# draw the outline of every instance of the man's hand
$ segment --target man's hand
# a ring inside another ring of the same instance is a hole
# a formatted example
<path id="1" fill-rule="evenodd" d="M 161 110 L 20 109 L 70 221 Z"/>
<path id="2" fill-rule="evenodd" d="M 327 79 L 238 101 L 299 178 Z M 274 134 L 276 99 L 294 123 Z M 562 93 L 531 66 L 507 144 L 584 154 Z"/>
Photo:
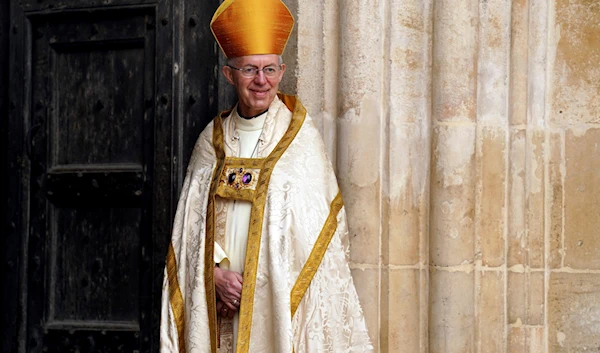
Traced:
<path id="1" fill-rule="evenodd" d="M 217 310 L 221 316 L 232 318 L 233 316 L 239 309 L 242 287 L 242 277 L 239 273 L 219 268 L 220 267 L 215 266 L 214 271 L 215 286 L 217 297 Z"/>

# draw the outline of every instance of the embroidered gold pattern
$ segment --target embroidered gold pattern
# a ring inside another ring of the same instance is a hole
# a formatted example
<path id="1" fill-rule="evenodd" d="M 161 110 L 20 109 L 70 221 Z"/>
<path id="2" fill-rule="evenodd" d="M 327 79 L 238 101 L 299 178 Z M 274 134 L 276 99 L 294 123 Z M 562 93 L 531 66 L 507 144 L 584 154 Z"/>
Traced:
<path id="1" fill-rule="evenodd" d="M 221 174 L 216 194 L 226 199 L 231 199 L 253 201 L 255 192 L 260 176 L 262 166 L 264 165 L 265 159 L 241 158 L 235 158 L 227 157 L 225 160 L 225 165 Z M 250 181 L 246 184 L 243 183 L 243 179 L 247 174 L 251 175 Z M 231 182 L 230 178 L 232 174 L 235 175 L 235 180 Z"/>
<path id="2" fill-rule="evenodd" d="M 317 240 L 292 289 L 290 298 L 291 308 L 291 315 L 293 317 L 315 274 L 323 258 L 329 244 L 337 228 L 337 216 L 343 205 L 343 199 L 339 191 L 330 206 L 330 212 L 325 222 Z"/>
<path id="3" fill-rule="evenodd" d="M 178 271 L 177 266 L 177 262 L 172 242 L 169 245 L 167 257 L 167 275 L 169 286 L 169 294 L 170 302 L 173 313 L 178 335 L 178 344 L 180 352 L 185 352 L 185 336 L 184 334 L 185 326 L 184 303 L 177 276 Z"/>
<path id="4" fill-rule="evenodd" d="M 304 121 L 307 112 L 298 99 L 292 96 L 279 95 L 280 98 L 293 113 L 292 119 L 286 132 L 271 153 L 265 159 L 256 191 L 251 213 L 247 247 L 246 252 L 246 260 L 244 270 L 244 278 L 239 316 L 239 323 L 236 353 L 248 353 L 249 349 L 252 320 L 255 289 L 264 213 L 269 181 L 274 167 L 281 156 L 291 143 L 299 131 Z"/>
<path id="5" fill-rule="evenodd" d="M 206 294 L 209 327 L 211 347 L 211 352 L 216 353 L 218 340 L 216 308 L 216 296 L 214 278 L 214 249 L 216 212 L 215 211 L 215 198 L 218 181 L 224 167 L 225 155 L 223 141 L 223 133 L 221 120 L 221 116 L 229 112 L 224 112 L 214 120 L 213 133 L 213 144 L 216 156 L 216 165 L 213 173 L 208 200 L 206 216 L 205 256 L 205 263 L 204 270 Z"/>
<path id="6" fill-rule="evenodd" d="M 224 172 L 221 177 L 219 188 L 224 186 L 238 190 L 254 190 L 257 184 L 257 180 L 260 173 L 260 169 L 253 169 L 249 168 L 239 167 L 232 168 L 226 165 Z"/>
<path id="7" fill-rule="evenodd" d="M 238 336 L 236 352 L 241 353 L 248 353 L 249 349 L 252 322 L 254 298 L 263 221 L 268 188 L 271 174 L 277 162 L 296 136 L 304 121 L 306 113 L 305 109 L 296 97 L 278 94 L 279 97 L 293 113 L 292 119 L 284 135 L 270 154 L 265 159 L 239 158 L 225 157 L 224 149 L 222 119 L 230 113 L 225 111 L 214 119 L 213 136 L 213 144 L 216 152 L 217 162 L 213 175 L 207 209 L 207 217 L 205 255 L 205 283 L 207 290 L 207 305 L 209 309 L 209 322 L 211 337 L 211 351 L 215 352 L 217 347 L 216 308 L 216 295 L 214 287 L 214 267 L 215 203 L 215 195 L 231 199 L 241 199 L 251 201 L 252 205 L 246 253 L 246 259 L 243 277 L 244 279 L 240 306 Z M 258 176 L 254 189 L 246 188 L 236 188 L 224 186 L 222 182 L 227 168 L 241 168 L 247 170 L 258 170 Z"/>

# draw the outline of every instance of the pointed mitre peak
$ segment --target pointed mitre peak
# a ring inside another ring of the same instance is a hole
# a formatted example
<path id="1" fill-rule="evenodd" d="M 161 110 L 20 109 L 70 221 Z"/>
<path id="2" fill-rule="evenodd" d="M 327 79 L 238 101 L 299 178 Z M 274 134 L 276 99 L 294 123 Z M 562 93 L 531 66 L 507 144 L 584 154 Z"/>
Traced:
<path id="1" fill-rule="evenodd" d="M 285 4 L 280 0 L 225 0 L 216 11 L 211 22 L 211 29 L 219 45 L 227 58 L 261 54 L 273 54 L 282 55 L 294 25 L 294 20 L 291 13 Z"/>

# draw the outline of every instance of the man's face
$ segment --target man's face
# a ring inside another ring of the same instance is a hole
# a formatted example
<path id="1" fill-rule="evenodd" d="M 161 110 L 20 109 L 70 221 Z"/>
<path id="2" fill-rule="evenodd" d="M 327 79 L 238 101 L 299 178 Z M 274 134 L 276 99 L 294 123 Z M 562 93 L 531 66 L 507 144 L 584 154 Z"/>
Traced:
<path id="1" fill-rule="evenodd" d="M 236 89 L 239 101 L 238 105 L 240 114 L 247 117 L 255 116 L 267 110 L 277 93 L 279 84 L 285 71 L 285 64 L 282 64 L 280 69 L 278 55 L 270 54 L 265 55 L 255 55 L 239 57 L 232 60 L 232 67 L 241 68 L 254 67 L 260 69 L 267 67 L 275 67 L 279 71 L 272 77 L 265 76 L 264 71 L 259 71 L 254 77 L 246 77 L 239 71 L 226 66 L 223 67 L 223 73 L 227 79 Z"/>

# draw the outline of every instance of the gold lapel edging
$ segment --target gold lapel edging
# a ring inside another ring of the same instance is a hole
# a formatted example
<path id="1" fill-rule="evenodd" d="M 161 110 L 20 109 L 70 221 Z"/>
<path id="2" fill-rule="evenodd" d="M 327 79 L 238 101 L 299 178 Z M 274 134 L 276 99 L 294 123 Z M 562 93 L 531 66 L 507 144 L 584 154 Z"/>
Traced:
<path id="1" fill-rule="evenodd" d="M 184 333 L 185 327 L 185 323 L 184 302 L 178 280 L 178 275 L 177 262 L 172 242 L 169 245 L 167 257 L 167 275 L 169 286 L 169 292 L 170 304 L 172 309 L 178 336 L 178 344 L 179 352 L 184 353 L 185 351 L 185 337 Z"/>
<path id="2" fill-rule="evenodd" d="M 330 211 L 328 216 L 308 258 L 303 267 L 293 287 L 290 295 L 291 311 L 291 316 L 293 317 L 315 274 L 324 256 L 330 242 L 334 235 L 338 225 L 337 220 L 337 216 L 343 206 L 343 200 L 340 190 L 330 205 Z"/>
<path id="3" fill-rule="evenodd" d="M 293 113 L 292 119 L 284 135 L 270 154 L 262 162 L 258 184 L 255 191 L 250 220 L 244 277 L 240 307 L 237 352 L 242 353 L 248 353 L 250 340 L 255 289 L 265 204 L 270 178 L 275 165 L 294 139 L 304 122 L 306 115 L 306 110 L 295 96 L 277 95 Z M 243 159 L 226 158 L 224 150 L 223 131 L 222 121 L 231 111 L 221 112 L 214 120 L 213 127 L 213 144 L 216 155 L 216 165 L 213 173 L 207 207 L 205 255 L 205 282 L 211 349 L 211 353 L 216 353 L 218 342 L 218 333 L 216 311 L 216 296 L 214 280 L 214 264 L 215 218 L 215 199 L 220 177 L 227 161 L 237 163 Z"/>
<path id="4" fill-rule="evenodd" d="M 306 116 L 306 110 L 296 97 L 280 95 L 287 107 L 293 111 L 292 119 L 284 135 L 270 154 L 266 157 L 260 173 L 258 184 L 256 188 L 254 200 L 252 205 L 244 271 L 242 293 L 240 307 L 236 353 L 248 353 L 249 349 L 252 324 L 254 298 L 259 257 L 265 207 L 269 182 L 275 165 L 294 139 L 302 126 Z"/>
<path id="5" fill-rule="evenodd" d="M 225 161 L 225 156 L 223 139 L 222 116 L 226 116 L 229 112 L 223 112 L 214 119 L 213 128 L 213 144 L 216 156 L 216 165 L 213 173 L 208 200 L 206 216 L 205 256 L 204 276 L 206 292 L 207 310 L 210 335 L 211 352 L 216 353 L 218 345 L 217 313 L 216 312 L 216 296 L 214 278 L 214 252 L 215 230 L 215 218 L 216 214 L 215 207 L 215 198 L 220 176 L 224 167 Z"/>

